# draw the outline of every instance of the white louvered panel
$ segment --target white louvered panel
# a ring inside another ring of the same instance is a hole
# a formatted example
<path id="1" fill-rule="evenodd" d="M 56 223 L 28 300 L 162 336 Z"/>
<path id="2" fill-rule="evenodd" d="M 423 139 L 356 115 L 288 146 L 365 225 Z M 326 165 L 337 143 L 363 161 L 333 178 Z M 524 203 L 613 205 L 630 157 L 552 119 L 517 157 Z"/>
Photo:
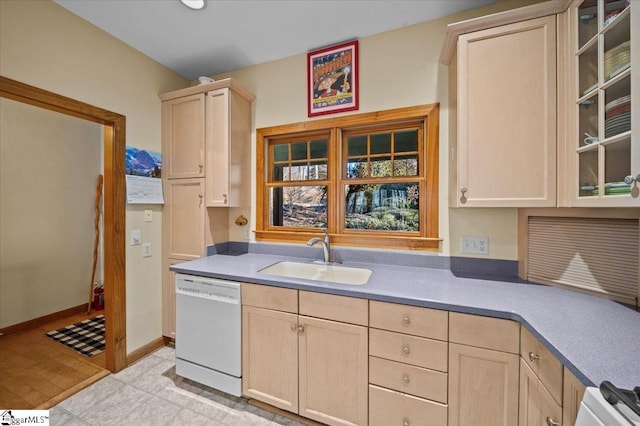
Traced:
<path id="1" fill-rule="evenodd" d="M 639 286 L 638 260 L 640 255 L 638 219 L 598 219 L 551 217 L 532 217 L 528 220 L 527 263 L 527 274 L 530 281 L 571 287 L 591 292 L 635 305 Z"/>

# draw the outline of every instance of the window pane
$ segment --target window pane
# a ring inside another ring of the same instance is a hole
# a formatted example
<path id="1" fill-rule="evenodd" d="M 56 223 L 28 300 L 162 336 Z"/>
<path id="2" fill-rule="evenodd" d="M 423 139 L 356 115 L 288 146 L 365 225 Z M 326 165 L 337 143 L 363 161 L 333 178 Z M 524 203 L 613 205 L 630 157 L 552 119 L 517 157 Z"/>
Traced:
<path id="1" fill-rule="evenodd" d="M 352 156 L 367 155 L 367 136 L 352 136 L 348 138 L 348 156 Z"/>
<path id="2" fill-rule="evenodd" d="M 273 178 L 272 176 L 273 181 L 281 181 L 285 180 L 284 177 L 284 172 L 285 166 L 283 165 L 274 165 L 273 168 Z"/>
<path id="3" fill-rule="evenodd" d="M 395 132 L 395 138 L 394 151 L 397 152 L 418 151 L 418 130 L 411 130 L 409 131 Z"/>
<path id="4" fill-rule="evenodd" d="M 419 188 L 417 183 L 398 183 L 397 184 L 365 185 L 345 185 L 345 229 L 377 230 L 419 231 Z"/>
<path id="5" fill-rule="evenodd" d="M 311 162 L 309 166 L 309 175 L 308 179 L 313 180 L 323 180 L 327 179 L 328 174 L 327 169 L 327 161 L 318 161 L 316 162 Z"/>
<path id="6" fill-rule="evenodd" d="M 418 158 L 416 154 L 412 156 L 396 156 L 394 159 L 394 176 L 418 176 Z"/>
<path id="7" fill-rule="evenodd" d="M 296 186 L 289 187 L 271 188 L 270 195 L 270 220 L 271 226 L 302 227 L 326 227 L 327 193 L 327 186 Z"/>
<path id="8" fill-rule="evenodd" d="M 301 164 L 303 165 L 293 165 L 290 169 L 291 174 L 289 180 L 307 180 L 308 178 L 308 168 L 306 164 Z"/>
<path id="9" fill-rule="evenodd" d="M 390 157 L 383 157 L 379 158 L 371 158 L 371 177 L 389 177 L 392 175 L 391 170 L 391 161 Z"/>
<path id="10" fill-rule="evenodd" d="M 327 140 L 318 140 L 316 141 L 311 141 L 310 146 L 310 158 L 314 159 L 315 158 L 327 158 Z"/>
<path id="11" fill-rule="evenodd" d="M 381 134 L 371 134 L 371 141 L 370 154 L 378 154 L 391 153 L 391 133 L 385 133 Z"/>
<path id="12" fill-rule="evenodd" d="M 307 143 L 305 142 L 299 142 L 295 143 L 292 143 L 291 146 L 292 160 L 302 160 L 307 158 Z"/>
<path id="13" fill-rule="evenodd" d="M 288 148 L 288 144 L 282 144 L 280 145 L 275 145 L 273 146 L 274 152 L 274 161 L 286 161 L 289 159 Z"/>
<path id="14" fill-rule="evenodd" d="M 366 158 L 361 159 L 352 159 L 348 161 L 347 166 L 347 178 L 364 178 L 369 177 L 369 173 L 368 164 Z"/>

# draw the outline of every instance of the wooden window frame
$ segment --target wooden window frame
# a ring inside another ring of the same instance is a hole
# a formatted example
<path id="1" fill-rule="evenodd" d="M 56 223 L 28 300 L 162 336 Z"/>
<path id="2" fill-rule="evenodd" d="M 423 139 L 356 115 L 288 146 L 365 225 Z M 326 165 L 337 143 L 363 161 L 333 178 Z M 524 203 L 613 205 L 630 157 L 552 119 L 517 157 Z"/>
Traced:
<path id="1" fill-rule="evenodd" d="M 430 104 L 382 111 L 261 128 L 256 131 L 256 240 L 261 241 L 296 243 L 304 242 L 319 234 L 319 230 L 312 228 L 290 228 L 278 229 L 269 225 L 269 187 L 266 173 L 270 173 L 270 159 L 267 150 L 269 141 L 283 138 L 287 139 L 316 134 L 329 134 L 328 153 L 328 173 L 327 180 L 303 181 L 305 185 L 312 184 L 323 185 L 327 183 L 334 188 L 329 193 L 328 205 L 333 207 L 327 210 L 327 227 L 332 239 L 332 243 L 337 245 L 376 248 L 437 251 L 441 240 L 438 236 L 439 144 L 439 103 Z M 418 121 L 423 121 L 424 142 L 419 145 L 419 168 L 423 171 L 420 177 L 405 177 L 407 181 L 422 180 L 419 197 L 420 201 L 420 231 L 414 233 L 344 229 L 342 221 L 344 206 L 341 186 L 349 181 L 341 177 L 345 159 L 343 150 L 342 133 L 357 128 L 395 128 L 401 123 L 414 124 Z"/>

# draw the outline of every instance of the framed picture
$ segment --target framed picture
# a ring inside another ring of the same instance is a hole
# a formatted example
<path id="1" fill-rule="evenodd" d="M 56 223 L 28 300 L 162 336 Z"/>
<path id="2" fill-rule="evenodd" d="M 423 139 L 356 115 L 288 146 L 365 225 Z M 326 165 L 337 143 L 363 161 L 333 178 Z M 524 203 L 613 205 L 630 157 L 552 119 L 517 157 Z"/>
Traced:
<path id="1" fill-rule="evenodd" d="M 307 73 L 308 99 L 308 117 L 326 114 L 355 110 L 359 109 L 358 98 L 358 40 L 353 41 L 314 51 L 308 53 Z"/>

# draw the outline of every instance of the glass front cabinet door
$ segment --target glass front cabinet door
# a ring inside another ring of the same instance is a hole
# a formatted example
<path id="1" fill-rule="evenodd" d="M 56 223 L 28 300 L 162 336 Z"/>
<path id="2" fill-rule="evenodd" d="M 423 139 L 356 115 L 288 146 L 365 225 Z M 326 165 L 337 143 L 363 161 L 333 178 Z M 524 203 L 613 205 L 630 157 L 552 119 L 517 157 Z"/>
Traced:
<path id="1" fill-rule="evenodd" d="M 640 39 L 640 2 L 625 0 L 580 0 L 574 2 L 568 11 L 567 91 L 566 167 L 564 203 L 569 206 L 600 207 L 623 207 L 640 206 L 640 83 L 638 76 L 640 65 L 638 46 Z"/>

